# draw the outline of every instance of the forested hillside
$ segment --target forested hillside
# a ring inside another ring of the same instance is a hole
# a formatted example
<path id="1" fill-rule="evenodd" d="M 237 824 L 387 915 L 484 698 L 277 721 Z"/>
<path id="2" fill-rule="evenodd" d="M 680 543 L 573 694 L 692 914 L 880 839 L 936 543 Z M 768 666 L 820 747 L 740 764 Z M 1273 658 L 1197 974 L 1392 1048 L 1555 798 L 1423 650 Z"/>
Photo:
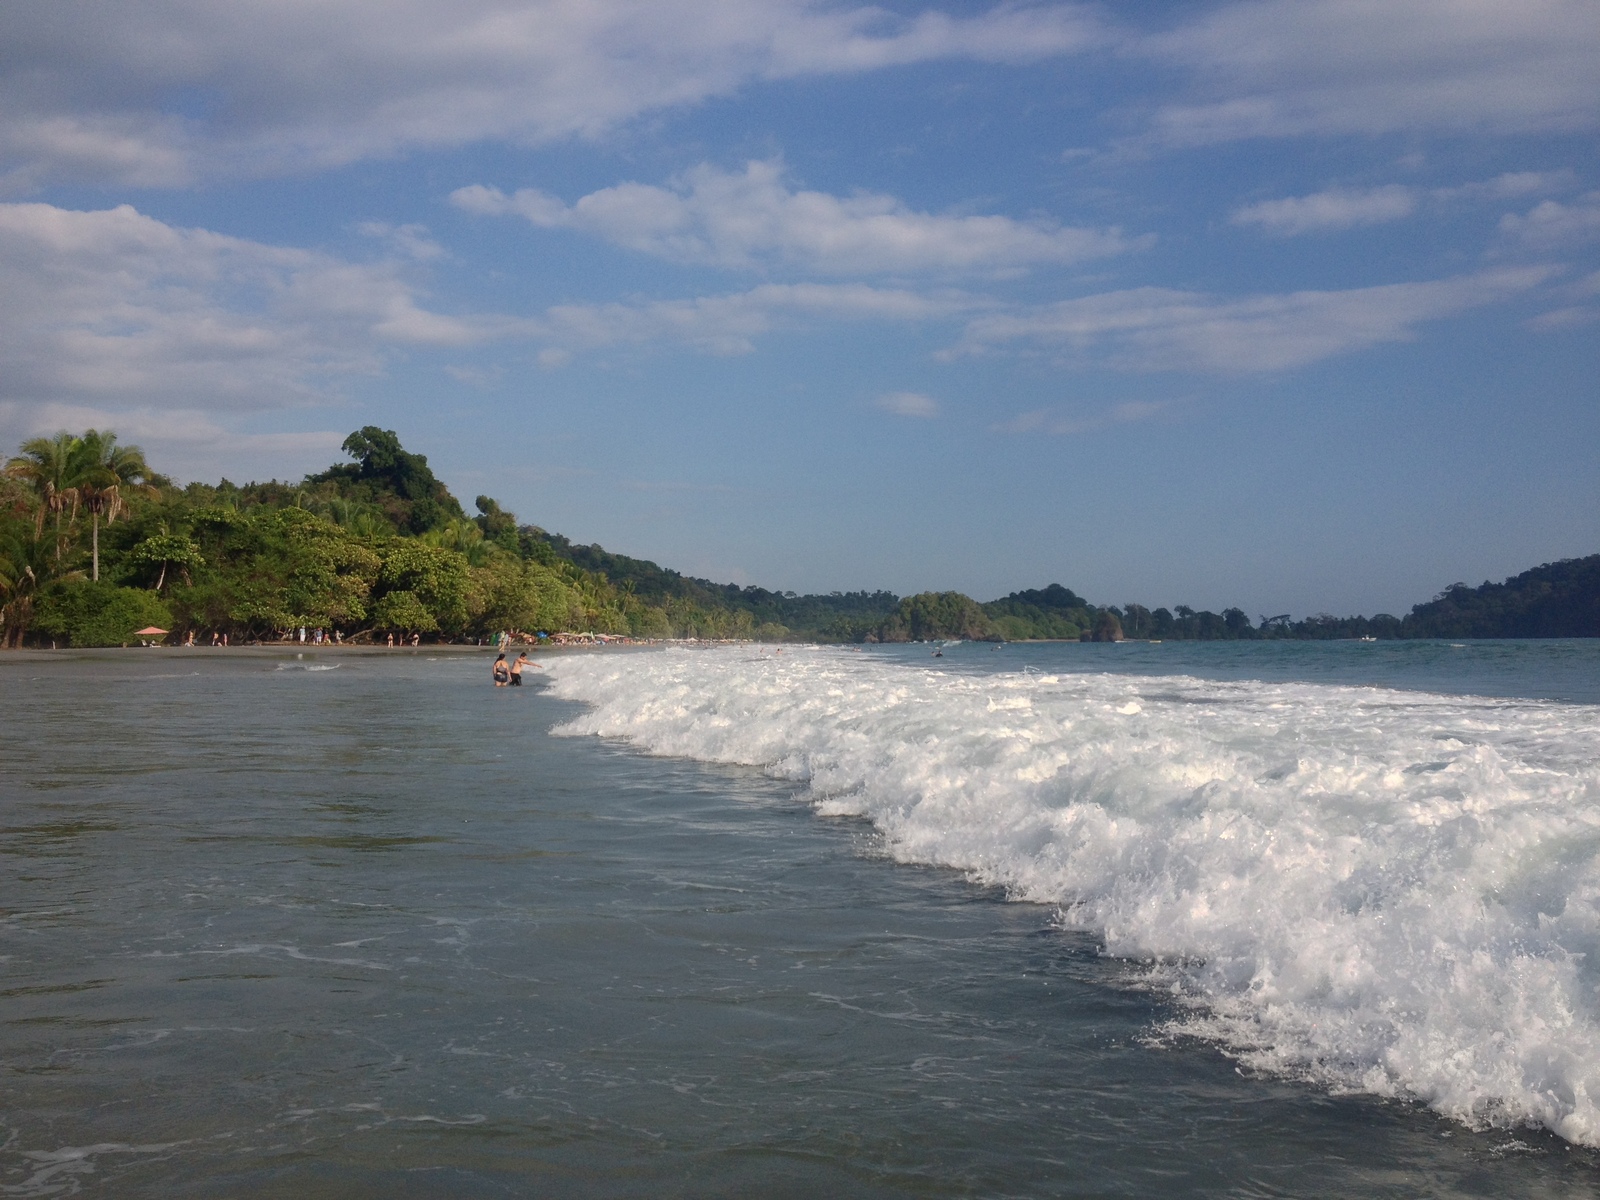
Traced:
<path id="1" fill-rule="evenodd" d="M 1475 589 L 1458 582 L 1428 603 L 1417 605 L 1403 622 L 1402 636 L 1450 638 L 1513 637 L 1600 637 L 1600 554 L 1579 558 L 1541 565 L 1497 584 L 1486 581 Z"/>
<path id="2" fill-rule="evenodd" d="M 151 468 L 140 451 L 98 431 L 30 440 L 7 465 L 0 501 L 0 634 L 6 643 L 123 644 L 147 624 L 182 633 L 227 633 L 233 641 L 271 639 L 302 625 L 358 640 L 391 634 L 467 640 L 503 630 L 588 631 L 645 636 L 755 637 L 756 623 L 749 614 L 683 600 L 653 604 L 560 556 L 538 531 L 522 527 L 490 497 L 479 497 L 473 518 L 428 467 L 426 457 L 404 450 L 393 432 L 367 426 L 343 444 L 352 460 L 298 483 L 192 484 L 179 489 Z"/>
<path id="3" fill-rule="evenodd" d="M 1238 607 L 1221 612 L 1093 604 L 1057 582 L 982 604 L 958 592 L 929 592 L 903 598 L 886 591 L 799 595 L 694 578 L 524 523 L 489 496 L 478 496 L 471 516 L 422 456 L 403 448 L 394 432 L 368 426 L 345 439 L 349 460 L 297 482 L 176 486 L 109 431 L 28 440 L 0 475 L 0 644 L 126 645 L 142 627 L 268 641 L 304 625 L 356 641 L 392 635 L 468 641 L 505 631 L 851 642 L 960 639 L 1175 640 L 1600 636 L 1600 555 L 1544 565 L 1498 584 L 1454 585 L 1405 617 L 1263 616 L 1255 623 Z"/>

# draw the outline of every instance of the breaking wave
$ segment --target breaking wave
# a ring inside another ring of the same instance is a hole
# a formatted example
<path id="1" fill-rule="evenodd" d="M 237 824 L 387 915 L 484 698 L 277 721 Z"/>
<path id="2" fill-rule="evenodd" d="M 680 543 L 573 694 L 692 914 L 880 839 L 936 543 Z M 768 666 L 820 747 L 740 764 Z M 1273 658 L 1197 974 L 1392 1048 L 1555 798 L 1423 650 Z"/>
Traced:
<path id="1" fill-rule="evenodd" d="M 959 674 L 869 656 L 824 650 L 769 659 L 738 651 L 671 651 L 564 658 L 550 664 L 551 690 L 590 709 L 555 732 L 621 738 L 650 753 L 756 766 L 807 785 L 819 813 L 869 818 L 896 860 L 956 867 L 1021 899 L 1058 905 L 1063 923 L 1098 933 L 1110 954 L 1152 961 L 1152 975 L 1189 1005 L 1180 1028 L 1217 1041 L 1252 1066 L 1342 1089 L 1420 1100 L 1470 1125 L 1539 1124 L 1576 1143 L 1600 1143 L 1600 707 L 1295 683 L 1095 674 Z"/>

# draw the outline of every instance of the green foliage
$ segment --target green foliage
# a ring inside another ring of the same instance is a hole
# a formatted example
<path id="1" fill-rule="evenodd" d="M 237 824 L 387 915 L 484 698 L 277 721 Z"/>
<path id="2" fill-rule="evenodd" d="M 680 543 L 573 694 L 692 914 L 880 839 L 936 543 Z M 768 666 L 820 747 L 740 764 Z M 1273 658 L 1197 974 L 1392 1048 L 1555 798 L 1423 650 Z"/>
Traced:
<path id="1" fill-rule="evenodd" d="M 896 610 L 878 629 L 875 640 L 882 642 L 896 642 L 953 639 L 982 640 L 1000 640 L 1001 636 L 980 604 L 961 593 L 951 592 L 925 592 L 902 600 Z"/>
<path id="2" fill-rule="evenodd" d="M 519 546 L 515 515 L 502 509 L 496 500 L 484 495 L 479 495 L 474 502 L 481 515 L 474 519 L 486 539 L 511 552 L 518 552 Z"/>
<path id="3" fill-rule="evenodd" d="M 400 538 L 385 547 L 375 590 L 378 601 L 374 608 L 374 620 L 379 628 L 430 631 L 437 629 L 452 633 L 464 632 L 468 619 L 469 568 L 465 555 L 450 549 Z M 431 624 L 397 624 L 397 614 L 405 614 L 407 620 L 416 621 L 413 601 L 425 612 Z M 408 595 L 410 600 L 397 599 L 387 606 L 382 601 L 397 593 Z"/>
<path id="4" fill-rule="evenodd" d="M 1045 588 L 1014 592 L 1003 599 L 990 602 L 982 606 L 1001 636 L 1009 640 L 1076 640 L 1093 626 L 1093 611 L 1086 601 L 1058 583 L 1052 583 Z"/>
<path id="5" fill-rule="evenodd" d="M 382 512 L 396 532 L 418 534 L 439 528 L 452 519 L 466 519 L 460 504 L 429 468 L 426 457 L 403 449 L 395 432 L 368 425 L 350 435 L 341 446 L 357 463 L 335 466 L 306 480 L 307 489 L 328 484 L 336 497 L 368 504 Z"/>
<path id="6" fill-rule="evenodd" d="M 798 596 L 791 592 L 777 592 L 753 586 L 725 585 L 685 576 L 651 562 L 609 552 L 598 545 L 577 545 L 560 535 L 526 525 L 518 531 L 524 557 L 547 563 L 567 563 L 589 574 L 599 576 L 628 596 L 626 611 L 633 615 L 640 605 L 663 613 L 670 629 L 683 636 L 712 637 L 725 635 L 706 631 L 781 626 L 799 640 L 860 641 L 873 635 L 900 603 L 900 597 L 888 591 Z M 736 617 L 715 615 L 741 612 L 749 614 L 750 624 Z M 630 614 L 630 622 L 638 629 L 637 619 Z M 667 636 L 651 632 L 640 636 Z"/>
<path id="7" fill-rule="evenodd" d="M 1402 623 L 1404 636 L 1454 638 L 1513 637 L 1600 637 L 1600 554 L 1579 558 L 1544 564 L 1497 584 L 1486 581 L 1476 589 L 1457 582 L 1429 602 L 1415 606 Z"/>
<path id="8" fill-rule="evenodd" d="M 349 436 L 344 448 L 354 460 L 297 482 L 191 484 L 180 490 L 150 470 L 138 448 L 120 446 L 114 433 L 91 430 L 28 440 L 0 476 L 0 645 L 17 646 L 26 636 L 118 645 L 141 625 L 228 632 L 234 639 L 269 638 L 300 625 L 343 630 L 348 637 L 384 631 L 479 637 L 500 631 L 629 633 L 641 637 L 755 638 L 861 642 L 940 639 L 1133 638 L 1181 639 L 1600 636 L 1600 555 L 1541 566 L 1500 584 L 1454 585 L 1406 617 L 1263 616 L 1257 625 L 1240 609 L 1097 607 L 1058 583 L 981 604 L 952 591 L 901 598 L 887 591 L 805 595 L 698 579 L 523 524 L 486 495 L 470 520 L 421 455 L 404 450 L 394 432 L 369 426 Z M 121 587 L 82 581 L 102 564 Z"/>
<path id="9" fill-rule="evenodd" d="M 52 637 L 62 639 L 76 647 L 125 645 L 133 641 L 136 630 L 151 626 L 171 629 L 171 612 L 152 591 L 122 587 L 106 582 L 79 580 L 57 582 L 48 586 L 39 597 L 35 622 L 38 629 Z"/>
<path id="10" fill-rule="evenodd" d="M 174 570 L 188 577 L 190 569 L 204 565 L 204 558 L 197 543 L 186 535 L 169 533 L 163 530 L 138 542 L 126 556 L 125 562 L 134 571 L 155 575 L 154 589 L 160 591 L 169 570 Z"/>
<path id="11" fill-rule="evenodd" d="M 194 570 L 192 583 L 171 588 L 170 600 L 182 628 L 220 629 L 242 637 L 264 637 L 299 625 L 351 627 L 367 619 L 367 601 L 382 562 L 371 548 L 336 525 L 297 508 L 256 508 L 244 513 L 219 507 L 199 509 L 192 514 L 192 536 L 204 562 Z"/>
<path id="12" fill-rule="evenodd" d="M 5 473 L 27 481 L 37 494 L 39 506 L 36 526 L 42 531 L 48 513 L 58 538 L 69 537 L 81 509 L 89 515 L 91 527 L 90 561 L 92 578 L 99 580 L 101 520 L 113 525 L 133 495 L 154 492 L 169 481 L 152 473 L 139 447 L 119 445 L 116 433 L 89 429 L 81 436 L 62 431 L 51 438 L 34 438 L 23 443 L 20 455 L 8 461 Z M 58 540 L 58 559 L 67 543 Z M 62 529 L 63 516 L 67 517 L 65 534 Z"/>
<path id="13" fill-rule="evenodd" d="M 433 632 L 439 630 L 439 623 L 431 611 L 414 592 L 407 590 L 390 591 L 373 605 L 374 624 L 380 629 L 408 634 L 415 632 Z"/>
<path id="14" fill-rule="evenodd" d="M 418 540 L 424 544 L 454 550 L 465 558 L 470 566 L 477 567 L 485 566 L 505 551 L 495 543 L 487 539 L 478 524 L 462 518 L 448 520 L 435 528 L 419 535 Z"/>
<path id="15" fill-rule="evenodd" d="M 33 622 L 38 591 L 56 576 L 55 537 L 36 528 L 31 519 L 11 511 L 0 511 L 0 647 L 13 648 L 19 645 Z"/>

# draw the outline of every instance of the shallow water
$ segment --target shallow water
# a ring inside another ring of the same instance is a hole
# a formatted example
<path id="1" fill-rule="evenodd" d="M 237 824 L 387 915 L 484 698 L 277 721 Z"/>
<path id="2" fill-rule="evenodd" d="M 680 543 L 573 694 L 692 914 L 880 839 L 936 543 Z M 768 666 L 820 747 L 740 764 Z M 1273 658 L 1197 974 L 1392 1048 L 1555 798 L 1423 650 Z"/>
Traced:
<path id="1" fill-rule="evenodd" d="M 1544 1132 L 1473 1131 L 1416 1103 L 1347 1094 L 1258 1069 L 1172 1026 L 1194 1018 L 1193 997 L 1155 991 L 1147 964 L 1106 955 L 1096 930 L 1064 928 L 1057 904 L 1021 902 L 959 870 L 894 861 L 897 835 L 871 812 L 820 818 L 795 772 L 642 755 L 619 741 L 548 734 L 588 710 L 534 688 L 493 690 L 476 655 L 163 651 L 0 657 L 0 1060 L 0 1191 L 8 1195 L 204 1196 L 809 1195 L 1579 1196 L 1600 1187 L 1595 1153 Z M 557 669 L 564 689 L 608 663 L 651 670 L 652 655 L 570 656 Z M 915 685 L 928 671 L 914 649 L 861 657 Z M 998 673 L 964 647 L 940 662 L 986 687 Z M 1006 648 L 1065 674 L 1076 648 Z M 1302 678 L 1238 667 L 1218 658 L 1217 678 Z M 683 659 L 706 669 L 746 650 Z"/>

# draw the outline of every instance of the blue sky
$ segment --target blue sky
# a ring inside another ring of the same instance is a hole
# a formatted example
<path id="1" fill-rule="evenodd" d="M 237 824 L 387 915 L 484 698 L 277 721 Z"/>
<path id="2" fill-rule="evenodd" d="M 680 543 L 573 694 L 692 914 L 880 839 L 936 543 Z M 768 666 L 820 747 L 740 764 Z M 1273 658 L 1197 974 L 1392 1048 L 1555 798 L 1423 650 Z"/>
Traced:
<path id="1" fill-rule="evenodd" d="M 294 478 L 336 460 L 343 435 L 369 422 L 396 429 L 464 499 L 488 492 L 528 522 L 712 578 L 793 590 L 957 588 L 984 599 L 1058 580 L 1095 600 L 1284 612 L 1402 611 L 1453 581 L 1498 578 L 1542 561 L 1600 551 L 1600 6 L 1589 0 L 1260 0 L 1226 3 L 885 5 L 729 0 L 258 3 L 9 4 L 0 39 L 0 437 L 110 426 L 178 478 Z"/>

